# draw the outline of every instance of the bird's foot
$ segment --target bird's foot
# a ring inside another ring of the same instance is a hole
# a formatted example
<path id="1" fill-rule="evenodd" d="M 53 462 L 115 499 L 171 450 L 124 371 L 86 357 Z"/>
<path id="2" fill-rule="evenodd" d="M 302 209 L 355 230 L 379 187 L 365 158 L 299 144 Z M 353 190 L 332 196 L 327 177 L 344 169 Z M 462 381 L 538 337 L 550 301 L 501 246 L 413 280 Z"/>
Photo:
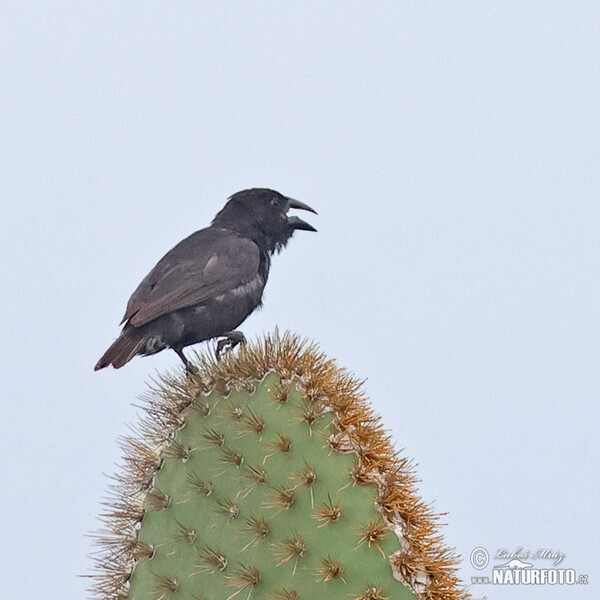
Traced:
<path id="1" fill-rule="evenodd" d="M 188 362 L 189 363 L 185 366 L 186 374 L 189 377 L 197 375 L 199 372 L 198 368 L 194 365 L 193 364 Z"/>
<path id="2" fill-rule="evenodd" d="M 189 377 L 198 374 L 198 370 L 196 366 L 189 361 L 181 349 L 174 349 L 183 362 L 185 366 L 186 375 Z"/>
<path id="3" fill-rule="evenodd" d="M 233 350 L 237 345 L 241 344 L 245 344 L 247 341 L 244 335 L 241 331 L 230 331 L 228 332 L 224 332 L 223 336 L 220 337 L 224 338 L 218 341 L 216 349 L 216 356 L 217 360 L 220 360 L 221 356 L 224 352 Z"/>

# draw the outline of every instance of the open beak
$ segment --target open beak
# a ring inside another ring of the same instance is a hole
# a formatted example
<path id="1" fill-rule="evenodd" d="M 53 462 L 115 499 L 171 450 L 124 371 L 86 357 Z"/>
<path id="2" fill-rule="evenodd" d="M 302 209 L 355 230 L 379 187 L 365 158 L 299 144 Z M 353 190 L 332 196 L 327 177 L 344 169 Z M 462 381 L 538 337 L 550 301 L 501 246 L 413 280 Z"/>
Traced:
<path id="1" fill-rule="evenodd" d="M 315 214 L 318 214 L 315 210 L 308 205 L 298 200 L 291 198 L 287 198 L 288 202 L 288 211 L 290 207 L 291 208 L 309 211 Z"/>
<path id="2" fill-rule="evenodd" d="M 316 232 L 317 230 L 312 226 L 310 224 L 295 216 L 291 216 L 293 217 L 288 217 L 288 222 L 294 230 L 298 229 L 303 230 Z M 308 205 L 298 200 L 291 198 L 287 198 L 288 202 L 288 210 L 292 208 L 301 210 L 305 210 L 317 214 L 315 210 Z"/>

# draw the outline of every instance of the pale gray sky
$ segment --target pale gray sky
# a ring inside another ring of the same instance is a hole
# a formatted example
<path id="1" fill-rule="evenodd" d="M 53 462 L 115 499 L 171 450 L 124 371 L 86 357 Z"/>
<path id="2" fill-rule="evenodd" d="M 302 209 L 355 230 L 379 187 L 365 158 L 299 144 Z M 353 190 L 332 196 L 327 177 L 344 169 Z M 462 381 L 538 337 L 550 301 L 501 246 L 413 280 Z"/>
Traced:
<path id="1" fill-rule="evenodd" d="M 400 448 L 417 462 L 422 497 L 446 515 L 445 540 L 466 558 L 460 574 L 467 580 L 479 574 L 468 562 L 472 549 L 551 549 L 567 555 L 561 565 L 590 576 L 589 586 L 472 587 L 476 599 L 595 599 L 600 591 L 598 494 L 600 355 L 599 279 L 600 245 L 600 4 L 596 2 L 49 2 L 2 2 L 0 13 L 1 252 L 4 275 L 0 437 L 4 457 L 0 557 L 3 597 L 22 600 L 82 598 L 88 582 L 75 576 L 91 569 L 89 531 L 95 529 L 101 501 L 120 453 L 116 441 L 137 418 L 136 399 L 152 373 L 178 364 L 174 352 L 136 360 L 120 371 L 92 372 L 93 365 L 117 333 L 125 302 L 141 278 L 176 241 L 209 223 L 228 195 L 246 187 L 267 185 L 316 207 L 318 234 L 299 234 L 274 262 L 263 309 L 242 327 L 249 337 L 278 326 L 307 335 L 367 383 L 368 393 Z"/>

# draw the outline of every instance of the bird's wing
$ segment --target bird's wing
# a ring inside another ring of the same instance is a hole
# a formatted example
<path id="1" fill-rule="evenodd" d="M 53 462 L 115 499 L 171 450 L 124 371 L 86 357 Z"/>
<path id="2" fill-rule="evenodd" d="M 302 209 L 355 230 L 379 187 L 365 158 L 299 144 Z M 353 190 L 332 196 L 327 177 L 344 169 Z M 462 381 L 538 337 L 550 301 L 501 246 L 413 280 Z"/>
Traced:
<path id="1" fill-rule="evenodd" d="M 128 321 L 133 325 L 138 327 L 166 313 L 200 303 L 246 283 L 257 275 L 260 259 L 260 251 L 255 243 L 230 231 L 210 227 L 196 232 L 178 244 L 164 256 L 144 279 L 129 299 L 123 322 Z"/>

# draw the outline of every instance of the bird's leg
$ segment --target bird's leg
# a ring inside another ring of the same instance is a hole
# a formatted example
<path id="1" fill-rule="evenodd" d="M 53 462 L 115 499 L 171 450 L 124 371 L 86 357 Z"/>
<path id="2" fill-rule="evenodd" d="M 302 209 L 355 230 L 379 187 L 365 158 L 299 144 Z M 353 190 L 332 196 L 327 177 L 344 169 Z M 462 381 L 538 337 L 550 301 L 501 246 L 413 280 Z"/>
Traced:
<path id="1" fill-rule="evenodd" d="M 181 359 L 184 363 L 187 375 L 192 375 L 197 374 L 198 370 L 186 357 L 183 352 L 181 348 L 178 349 L 174 348 L 173 349 Z"/>
<path id="2" fill-rule="evenodd" d="M 216 357 L 218 361 L 224 351 L 230 351 L 238 345 L 241 344 L 245 344 L 247 340 L 244 335 L 241 331 L 229 331 L 223 333 L 222 338 L 218 341 L 216 349 Z"/>

